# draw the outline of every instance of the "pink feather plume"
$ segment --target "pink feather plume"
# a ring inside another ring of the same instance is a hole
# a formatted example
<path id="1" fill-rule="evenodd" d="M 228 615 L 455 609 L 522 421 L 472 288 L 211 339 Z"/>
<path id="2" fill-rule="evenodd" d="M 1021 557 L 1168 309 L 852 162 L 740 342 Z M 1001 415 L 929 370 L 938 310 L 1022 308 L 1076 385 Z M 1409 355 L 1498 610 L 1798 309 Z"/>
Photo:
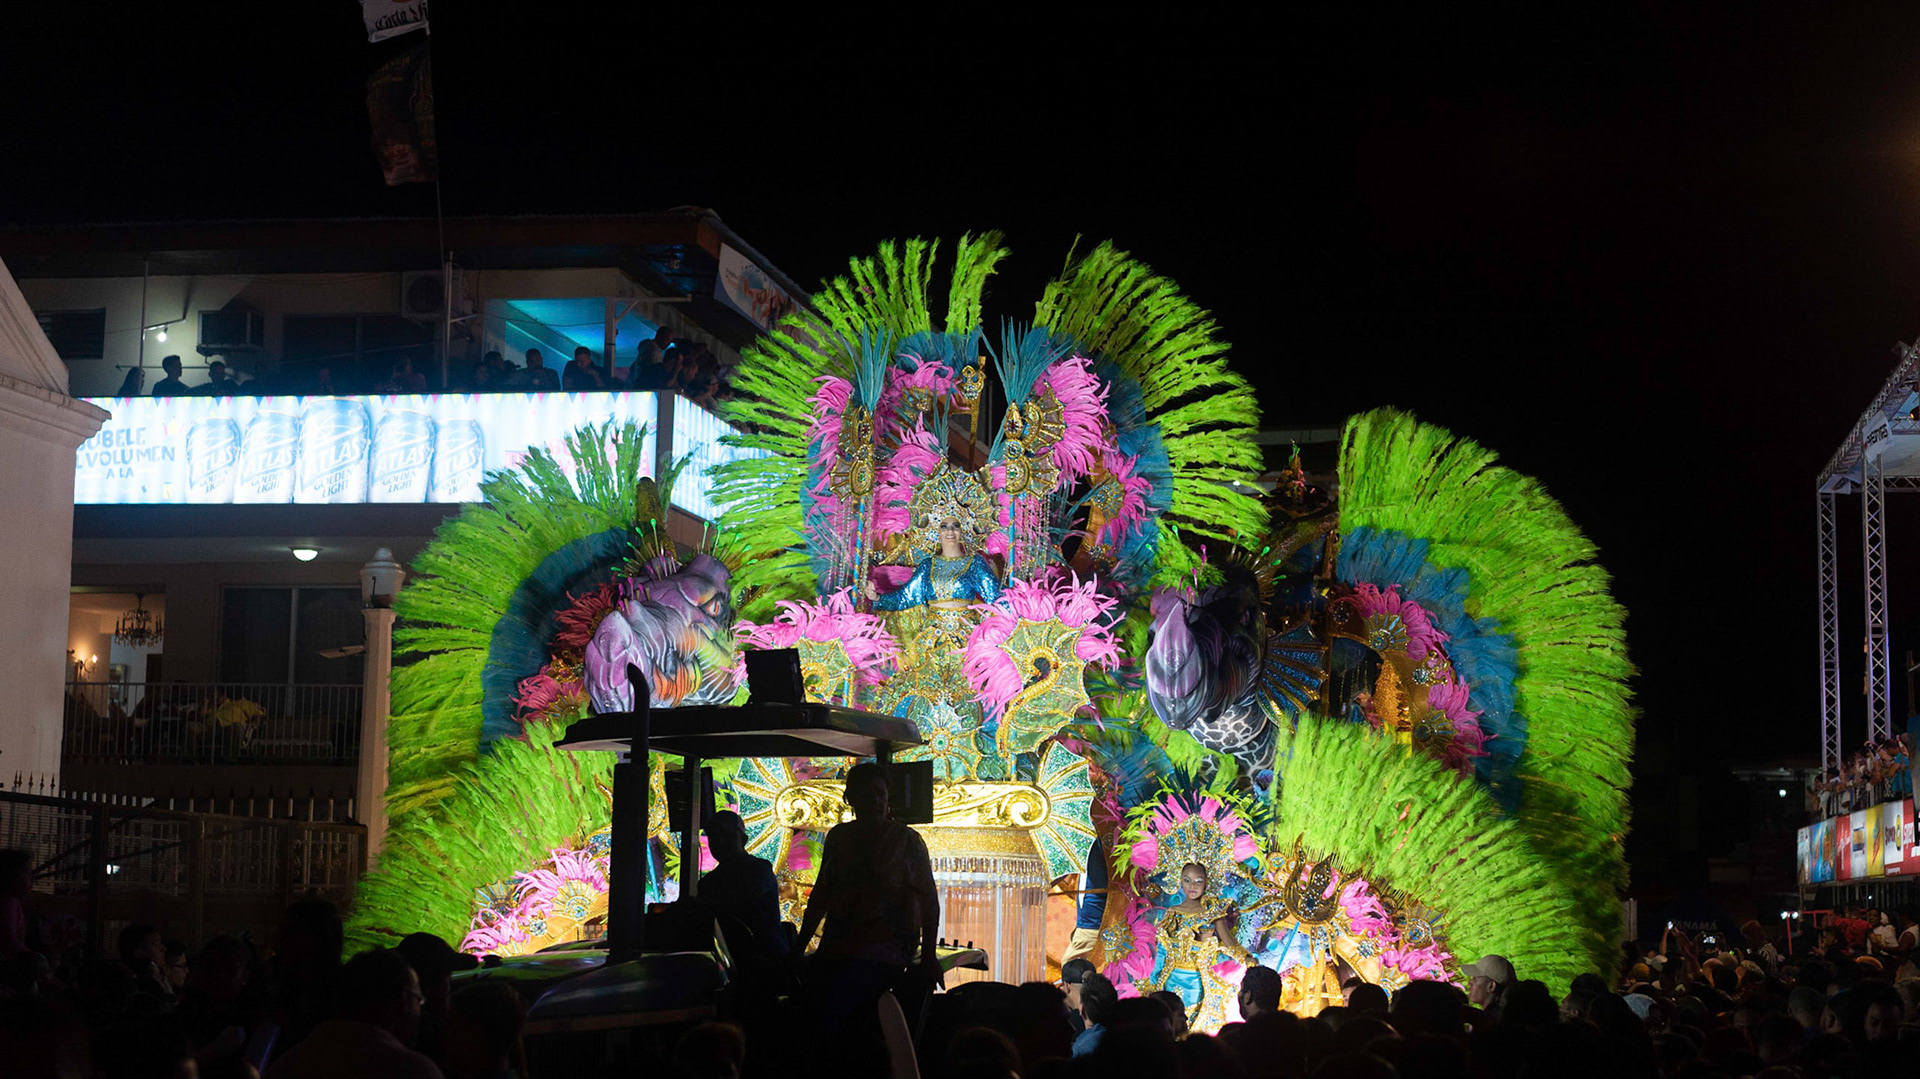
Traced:
<path id="1" fill-rule="evenodd" d="M 821 643 L 837 641 L 844 646 L 862 684 L 877 685 L 894 669 L 898 659 L 898 645 L 879 616 L 857 612 L 852 601 L 850 589 L 839 590 L 816 604 L 803 601 L 778 601 L 781 614 L 769 623 L 736 622 L 734 633 L 743 646 L 753 648 L 792 648 L 802 639 Z"/>
<path id="2" fill-rule="evenodd" d="M 1042 377 L 1041 383 L 1051 390 L 1061 405 L 1065 430 L 1050 452 L 1052 462 L 1060 470 L 1062 482 L 1069 482 L 1088 476 L 1102 450 L 1108 414 L 1107 404 L 1108 386 L 1091 371 L 1091 360 L 1076 356 L 1052 365 Z"/>
<path id="3" fill-rule="evenodd" d="M 1073 649 L 1078 660 L 1111 668 L 1121 661 L 1118 644 L 1113 635 L 1109 616 L 1117 601 L 1100 593 L 1098 578 L 1084 580 L 1055 572 L 1035 579 L 1009 583 L 972 632 L 966 646 L 963 671 L 982 702 L 993 714 L 1001 710 L 1024 690 L 1026 673 L 1001 647 L 1023 622 L 1056 622 L 1080 630 Z"/>

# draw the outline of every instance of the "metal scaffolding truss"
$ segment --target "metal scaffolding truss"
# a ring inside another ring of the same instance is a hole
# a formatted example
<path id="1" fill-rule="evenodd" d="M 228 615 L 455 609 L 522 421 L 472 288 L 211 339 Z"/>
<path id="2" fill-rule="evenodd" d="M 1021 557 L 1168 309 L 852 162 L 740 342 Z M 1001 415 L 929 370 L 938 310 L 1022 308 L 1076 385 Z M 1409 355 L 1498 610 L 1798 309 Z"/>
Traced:
<path id="1" fill-rule="evenodd" d="M 1887 737 L 1892 731 L 1891 660 L 1885 496 L 1888 492 L 1920 491 L 1920 422 L 1912 418 L 1920 403 L 1915 380 L 1920 377 L 1920 342 L 1898 348 L 1899 363 L 1820 475 L 1816 486 L 1819 572 L 1821 724 L 1822 763 L 1828 769 L 1842 758 L 1840 667 L 1841 646 L 1836 496 L 1858 494 L 1861 500 L 1866 718 L 1868 740 Z"/>
<path id="2" fill-rule="evenodd" d="M 1818 492 L 1820 595 L 1820 644 L 1822 723 L 1821 741 L 1823 770 L 1839 760 L 1841 691 L 1838 581 L 1836 576 L 1837 556 L 1837 534 L 1835 496 L 1827 492 Z"/>

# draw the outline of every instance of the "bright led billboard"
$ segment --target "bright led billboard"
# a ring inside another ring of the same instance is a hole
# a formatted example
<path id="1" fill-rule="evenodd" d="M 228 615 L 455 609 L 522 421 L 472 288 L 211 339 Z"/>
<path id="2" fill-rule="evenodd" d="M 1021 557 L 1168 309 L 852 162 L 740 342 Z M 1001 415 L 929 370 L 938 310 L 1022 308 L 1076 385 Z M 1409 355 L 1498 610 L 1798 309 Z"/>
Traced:
<path id="1" fill-rule="evenodd" d="M 711 497 L 713 485 L 706 471 L 714 465 L 765 455 L 760 451 L 739 449 L 721 444 L 720 438 L 732 432 L 732 428 L 708 411 L 681 399 L 674 404 L 672 453 L 676 459 L 686 456 L 691 458 L 673 487 L 673 503 L 692 514 L 711 521 L 718 515 L 718 509 Z"/>
<path id="2" fill-rule="evenodd" d="M 78 448 L 75 504 L 390 503 L 455 503 L 477 501 L 483 474 L 519 465 L 530 447 L 545 447 L 559 456 L 567 435 L 585 424 L 633 421 L 649 428 L 643 459 L 651 473 L 657 402 L 653 393 L 527 393 L 366 396 L 264 397 L 152 397 L 91 400 L 112 414 L 97 434 Z"/>

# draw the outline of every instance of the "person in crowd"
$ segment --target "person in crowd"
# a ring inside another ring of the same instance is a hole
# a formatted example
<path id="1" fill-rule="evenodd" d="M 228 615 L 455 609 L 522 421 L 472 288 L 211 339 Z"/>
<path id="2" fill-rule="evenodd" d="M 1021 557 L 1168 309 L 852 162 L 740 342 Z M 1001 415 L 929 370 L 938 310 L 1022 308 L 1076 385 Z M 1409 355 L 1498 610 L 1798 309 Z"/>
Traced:
<path id="1" fill-rule="evenodd" d="M 338 395 L 341 391 L 336 388 L 331 365 L 322 365 L 314 373 L 312 384 L 309 392 L 313 395 L 320 396 L 329 396 Z"/>
<path id="2" fill-rule="evenodd" d="M 1250 1021 L 1260 1015 L 1278 1011 L 1283 990 L 1283 983 L 1280 974 L 1271 968 L 1263 966 L 1253 966 L 1244 972 L 1238 991 L 1238 1004 L 1241 1017 L 1245 1021 Z"/>
<path id="3" fill-rule="evenodd" d="M 842 1037 L 858 1015 L 862 1032 L 880 994 L 903 982 L 903 973 L 912 965 L 920 987 L 941 985 L 944 979 L 936 949 L 940 907 L 926 845 L 917 832 L 889 816 L 887 774 L 880 764 L 860 763 L 847 771 L 843 798 L 856 818 L 833 827 L 824 841 L 821 865 L 804 914 L 798 944 L 801 953 L 825 920 L 825 933 L 807 974 L 806 997 L 817 1011 L 815 1028 L 828 1045 Z M 855 1039 L 840 1044 L 855 1052 L 864 1047 Z"/>
<path id="4" fill-rule="evenodd" d="M 142 395 L 145 377 L 143 369 L 136 366 L 128 370 L 120 386 L 113 396 L 117 398 L 136 397 Z"/>
<path id="5" fill-rule="evenodd" d="M 1780 958 L 1778 950 L 1767 938 L 1765 933 L 1758 921 L 1751 919 L 1741 925 L 1741 932 L 1748 956 L 1762 965 L 1764 969 L 1771 970 L 1778 965 Z"/>
<path id="6" fill-rule="evenodd" d="M 254 955 L 251 947 L 236 937 L 222 935 L 204 944 L 184 989 L 175 1017 L 195 1047 L 195 1055 L 205 1069 L 230 1062 L 237 1066 L 241 1062 L 256 1070 L 263 1066 L 278 1036 L 278 1028 L 267 1015 L 263 1001 L 253 990 Z"/>
<path id="7" fill-rule="evenodd" d="M 718 865 L 699 879 L 698 902 L 745 927 L 752 935 L 751 943 L 743 941 L 736 945 L 773 960 L 787 955 L 788 943 L 780 923 L 778 885 L 769 862 L 747 852 L 747 828 L 738 813 L 720 810 L 707 819 L 705 826 L 709 849 Z"/>
<path id="8" fill-rule="evenodd" d="M 180 940 L 166 940 L 164 947 L 165 956 L 162 971 L 164 978 L 174 995 L 178 996 L 184 988 L 190 973 L 187 944 Z"/>
<path id="9" fill-rule="evenodd" d="M 424 999 L 417 976 L 399 951 L 375 948 L 355 956 L 339 970 L 337 1016 L 319 1023 L 305 1039 L 277 1059 L 268 1069 L 263 1079 L 333 1079 L 344 1076 L 380 1076 L 392 1079 L 443 1079 L 443 1074 L 430 1058 L 408 1047 L 419 1027 Z"/>
<path id="10" fill-rule="evenodd" d="M 1018 1079 L 1021 1057 L 1014 1043 L 1000 1032 L 985 1026 L 974 1026 L 959 1032 L 949 1045 L 941 1074 L 956 1079 Z"/>
<path id="11" fill-rule="evenodd" d="M 1036 981 L 1019 985 L 1009 999 L 1011 1017 L 1005 1031 L 1017 1047 L 1022 1062 L 1029 1064 L 1045 1059 L 1065 1060 L 1071 1057 L 1072 1042 L 1077 1032 L 1070 1023 L 1066 995 L 1056 984 Z"/>
<path id="12" fill-rule="evenodd" d="M 174 995 L 171 985 L 165 976 L 166 948 L 162 932 L 151 924 L 135 922 L 126 926 L 119 932 L 118 949 L 121 961 L 132 978 L 134 991 L 170 1001 Z"/>
<path id="13" fill-rule="evenodd" d="M 270 975 L 274 1022 L 283 1030 L 282 1046 L 295 1045 L 332 1012 L 336 984 L 340 976 L 344 931 L 336 908 L 324 899 L 297 900 L 285 911 L 276 937 Z"/>
<path id="14" fill-rule="evenodd" d="M 395 947 L 413 969 L 421 989 L 423 1000 L 418 1033 L 411 1046 L 432 1058 L 440 1059 L 448 1022 L 452 973 L 475 969 L 479 964 L 478 957 L 459 952 L 438 936 L 425 932 L 416 932 L 403 938 Z"/>
<path id="15" fill-rule="evenodd" d="M 592 351 L 581 345 L 574 350 L 572 361 L 567 364 L 562 373 L 562 384 L 565 392 L 587 392 L 602 391 L 608 388 L 607 380 L 601 370 L 594 364 Z"/>
<path id="16" fill-rule="evenodd" d="M 1468 978 L 1468 1000 L 1475 1007 L 1485 1012 L 1497 1014 L 1506 989 L 1515 979 L 1514 967 L 1504 956 L 1489 954 L 1461 969 Z"/>
<path id="17" fill-rule="evenodd" d="M 233 396 L 239 387 L 229 374 L 226 364 L 222 361 L 214 360 L 207 365 L 208 381 L 192 389 L 192 393 L 201 396 Z"/>
<path id="18" fill-rule="evenodd" d="M 151 395 L 157 397 L 188 395 L 191 392 L 182 379 L 182 363 L 179 355 L 168 355 L 162 359 L 161 364 L 165 377 L 154 384 Z"/>
<path id="19" fill-rule="evenodd" d="M 1072 1041 L 1071 1058 L 1078 1059 L 1089 1055 L 1099 1048 L 1107 1029 L 1104 1022 L 1118 1002 L 1118 993 L 1112 982 L 1101 973 L 1086 974 L 1081 983 L 1080 1003 L 1084 1024 L 1083 1031 Z"/>
<path id="20" fill-rule="evenodd" d="M 1383 1018 L 1389 1013 L 1389 998 L 1385 990 L 1378 985 L 1370 983 L 1363 983 L 1346 994 L 1347 1003 L 1346 1007 L 1355 1015 L 1370 1015 Z M 1548 998 L 1549 1006 L 1553 1002 Z"/>
<path id="21" fill-rule="evenodd" d="M 467 376 L 464 390 L 468 393 L 492 393 L 504 388 L 496 379 L 495 372 L 483 363 L 473 367 Z"/>
<path id="22" fill-rule="evenodd" d="M 674 1046 L 670 1061 L 675 1079 L 731 1079 L 738 1076 L 744 1064 L 747 1050 L 744 1031 L 734 1024 L 719 1022 L 705 1022 L 694 1027 L 681 1036 Z"/>
<path id="23" fill-rule="evenodd" d="M 30 994 L 42 985 L 52 984 L 52 972 L 48 959 L 35 949 L 29 937 L 26 900 L 32 893 L 34 877 L 32 856 L 27 850 L 3 849 L 0 853 L 0 999 L 12 994 Z"/>
<path id="24" fill-rule="evenodd" d="M 1185 1039 L 1189 1034 L 1189 1022 L 1184 1002 L 1178 993 L 1167 990 L 1160 990 L 1149 994 L 1150 999 L 1157 1001 L 1168 1010 L 1172 1027 L 1172 1037 L 1177 1041 Z"/>
<path id="25" fill-rule="evenodd" d="M 1065 994 L 1069 1012 L 1069 1020 L 1076 1037 L 1084 1028 L 1084 1020 L 1081 1013 L 1081 1001 L 1082 985 L 1085 977 L 1095 972 L 1095 968 L 1091 962 L 1082 957 L 1069 960 L 1061 966 L 1060 987 Z"/>
<path id="26" fill-rule="evenodd" d="M 525 354 L 525 368 L 515 375 L 515 387 L 532 392 L 559 392 L 561 388 L 561 381 L 558 373 L 545 366 L 543 353 L 537 348 L 528 348 Z"/>
<path id="27" fill-rule="evenodd" d="M 450 998 L 445 1040 L 438 1061 L 448 1079 L 506 1079 L 527 1074 L 519 1037 L 525 1016 L 517 994 L 505 984 L 488 981 L 463 987 Z"/>

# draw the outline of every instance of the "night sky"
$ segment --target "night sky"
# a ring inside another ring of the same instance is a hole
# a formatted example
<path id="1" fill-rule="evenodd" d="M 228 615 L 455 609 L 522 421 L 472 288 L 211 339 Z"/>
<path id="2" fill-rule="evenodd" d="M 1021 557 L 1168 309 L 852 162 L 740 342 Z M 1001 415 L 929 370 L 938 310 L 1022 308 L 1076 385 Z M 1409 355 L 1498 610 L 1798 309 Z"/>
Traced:
<path id="1" fill-rule="evenodd" d="M 442 3 L 433 43 L 445 210 L 450 214 L 635 212 L 696 203 L 713 209 L 791 277 L 810 286 L 883 238 L 1005 229 L 1016 255 L 999 279 L 990 316 L 1023 316 L 1075 238 L 1114 238 L 1216 313 L 1271 428 L 1336 425 L 1346 414 L 1387 403 L 1411 410 L 1500 450 L 1511 466 L 1542 477 L 1597 543 L 1630 612 L 1643 715 L 1637 792 L 1636 872 L 1672 855 L 1661 836 L 1687 797 L 1712 797 L 1727 760 L 1817 755 L 1813 478 L 1895 362 L 1891 347 L 1920 334 L 1920 18 L 1879 22 L 1822 12 L 1802 20 L 1692 21 L 1630 10 L 1592 20 L 1556 12 L 1551 25 L 1376 17 L 1346 25 L 1161 26 L 1167 39 L 1129 42 L 1082 40 L 1072 23 L 927 37 L 835 41 L 798 23 L 779 37 L 740 42 L 749 13 L 676 26 L 566 15 L 564 6 Z M 209 8 L 146 14 L 131 24 L 95 17 L 18 32 L 4 46 L 0 224 L 219 218 L 431 215 L 433 190 L 384 186 L 369 149 L 362 80 L 396 45 L 367 43 L 347 0 L 265 17 L 272 27 L 209 21 Z M 1895 518 L 1896 650 L 1920 646 L 1920 505 L 1901 504 Z M 1857 502 L 1842 502 L 1849 588 L 1843 631 L 1848 659 L 1858 665 Z M 1848 672 L 1852 742 L 1863 728 L 1857 671 Z M 556 37 L 525 30 L 531 6 Z"/>

